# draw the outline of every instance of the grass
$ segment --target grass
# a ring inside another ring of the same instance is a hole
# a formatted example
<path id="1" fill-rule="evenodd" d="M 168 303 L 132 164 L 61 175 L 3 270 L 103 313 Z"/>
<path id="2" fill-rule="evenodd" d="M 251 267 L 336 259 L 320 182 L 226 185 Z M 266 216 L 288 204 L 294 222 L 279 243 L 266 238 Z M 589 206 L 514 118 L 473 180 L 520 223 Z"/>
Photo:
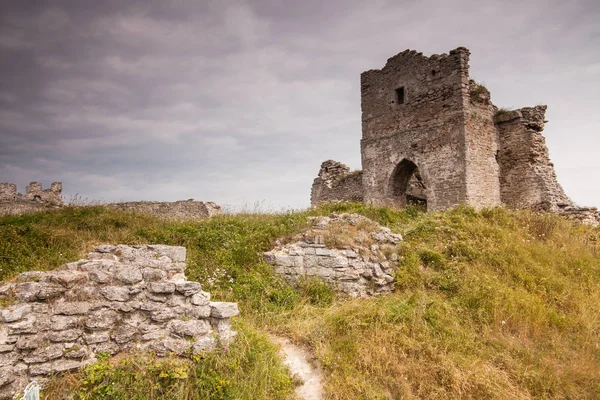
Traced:
<path id="1" fill-rule="evenodd" d="M 53 379 L 43 393 L 45 399 L 124 399 L 145 400 L 212 399 L 227 400 L 231 399 L 264 400 L 283 398 L 290 395 L 293 385 L 286 368 L 282 366 L 276 347 L 267 340 L 265 336 L 242 325 L 237 325 L 238 336 L 227 352 L 221 350 L 203 356 L 193 356 L 192 360 L 170 357 L 160 359 L 149 354 L 132 354 L 128 357 L 110 360 L 106 355 L 101 355 L 99 361 L 76 373 L 69 374 Z"/>
<path id="2" fill-rule="evenodd" d="M 470 90 L 470 98 L 472 103 L 478 103 L 480 99 L 480 95 L 485 94 L 489 97 L 489 92 L 488 90 L 483 83 L 478 83 L 476 82 L 471 85 Z"/>
<path id="3" fill-rule="evenodd" d="M 55 212 L 0 219 L 0 277 L 5 280 L 24 270 L 49 269 L 84 256 L 94 245 L 102 243 L 161 243 L 186 246 L 188 253 L 188 278 L 200 281 L 216 300 L 238 301 L 242 316 L 235 318 L 239 337 L 229 352 L 220 352 L 186 363 L 132 356 L 117 362 L 106 360 L 77 374 L 54 378 L 45 398 L 99 399 L 106 398 L 129 398 L 288 399 L 293 385 L 263 332 L 286 335 L 309 348 L 324 368 L 326 399 L 530 399 L 595 399 L 600 391 L 600 229 L 576 225 L 557 216 L 496 208 L 478 212 L 465 206 L 439 213 L 422 214 L 413 209 L 397 210 L 360 205 L 333 204 L 303 213 L 225 215 L 197 222 L 172 222 L 95 207 L 66 209 Z M 308 215 L 327 215 L 332 212 L 357 212 L 404 235 L 405 240 L 399 249 L 400 257 L 396 293 L 367 300 L 340 300 L 320 281 L 306 280 L 297 291 L 275 276 L 262 259 L 261 252 L 270 248 L 278 237 L 291 237 L 305 228 Z M 114 387 L 115 393 L 102 392 Z"/>
<path id="4" fill-rule="evenodd" d="M 494 117 L 499 117 L 513 111 L 513 109 L 504 107 L 501 107 L 500 109 L 499 107 L 495 113 Z"/>

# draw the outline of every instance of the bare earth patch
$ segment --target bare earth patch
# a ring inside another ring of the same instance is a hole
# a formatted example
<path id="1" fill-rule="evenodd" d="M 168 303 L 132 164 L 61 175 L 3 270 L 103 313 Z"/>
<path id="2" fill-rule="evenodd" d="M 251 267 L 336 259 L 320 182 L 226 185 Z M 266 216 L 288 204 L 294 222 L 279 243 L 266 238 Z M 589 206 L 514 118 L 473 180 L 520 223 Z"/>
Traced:
<path id="1" fill-rule="evenodd" d="M 303 383 L 296 388 L 295 393 L 298 399 L 303 400 L 322 400 L 322 378 L 320 370 L 309 362 L 310 356 L 309 352 L 302 348 L 293 344 L 289 339 L 270 335 L 270 339 L 281 347 L 280 353 L 284 358 L 284 363 L 290 370 L 293 376 Z"/>

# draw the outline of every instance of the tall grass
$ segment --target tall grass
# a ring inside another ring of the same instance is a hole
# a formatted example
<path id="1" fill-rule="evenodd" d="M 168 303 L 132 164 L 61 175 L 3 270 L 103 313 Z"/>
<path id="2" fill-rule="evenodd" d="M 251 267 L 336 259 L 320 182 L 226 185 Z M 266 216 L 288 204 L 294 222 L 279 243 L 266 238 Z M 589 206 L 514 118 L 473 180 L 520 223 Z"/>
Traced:
<path id="1" fill-rule="evenodd" d="M 49 269 L 82 256 L 98 243 L 161 243 L 187 246 L 189 278 L 200 281 L 219 300 L 238 301 L 242 313 L 238 320 L 239 340 L 229 353 L 219 353 L 193 363 L 184 377 L 165 381 L 142 373 L 149 367 L 136 364 L 132 358 L 126 358 L 121 365 L 103 369 L 108 375 L 99 383 L 90 383 L 90 371 L 53 381 L 55 387 L 78 398 L 101 398 L 101 387 L 108 383 L 116 387 L 132 380 L 152 382 L 160 392 L 148 392 L 146 387 L 132 386 L 131 398 L 286 398 L 292 390 L 280 362 L 260 332 L 282 333 L 307 346 L 324 368 L 327 399 L 448 399 L 589 399 L 599 397 L 600 382 L 600 230 L 571 223 L 559 217 L 498 208 L 476 211 L 465 206 L 439 213 L 423 214 L 414 209 L 396 210 L 359 205 L 337 204 L 302 213 L 224 215 L 196 222 L 171 222 L 94 207 L 66 209 L 56 212 L 0 219 L 0 276 L 5 280 L 24 270 Z M 306 216 L 335 212 L 358 212 L 403 235 L 395 293 L 367 300 L 345 300 L 336 298 L 320 281 L 305 281 L 299 290 L 292 289 L 265 264 L 260 253 L 270 248 L 278 237 L 290 237 L 306 227 Z M 224 395 L 213 388 L 221 381 L 230 383 Z M 198 392 L 206 387 L 213 392 Z M 269 393 L 268 387 L 280 388 Z"/>

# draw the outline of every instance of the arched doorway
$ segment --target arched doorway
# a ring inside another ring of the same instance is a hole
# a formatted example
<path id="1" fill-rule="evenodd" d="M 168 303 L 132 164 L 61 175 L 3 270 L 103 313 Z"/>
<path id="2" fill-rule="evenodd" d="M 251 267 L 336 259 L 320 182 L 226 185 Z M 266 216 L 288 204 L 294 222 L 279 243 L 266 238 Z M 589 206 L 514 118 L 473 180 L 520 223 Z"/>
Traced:
<path id="1" fill-rule="evenodd" d="M 408 205 L 413 205 L 426 211 L 427 209 L 427 202 L 426 187 L 416 164 L 407 159 L 403 159 L 395 168 L 391 176 L 389 193 L 393 204 L 400 207 L 405 207 Z"/>

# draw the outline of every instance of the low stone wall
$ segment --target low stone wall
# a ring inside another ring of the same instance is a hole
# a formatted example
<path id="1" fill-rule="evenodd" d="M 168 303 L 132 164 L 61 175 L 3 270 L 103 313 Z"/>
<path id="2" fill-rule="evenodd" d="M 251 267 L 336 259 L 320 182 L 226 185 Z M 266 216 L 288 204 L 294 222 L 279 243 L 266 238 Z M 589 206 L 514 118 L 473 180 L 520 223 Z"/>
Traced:
<path id="1" fill-rule="evenodd" d="M 150 350 L 161 356 L 171 353 L 178 354 L 209 351 L 218 345 L 228 345 L 236 333 L 231 330 L 229 318 L 238 314 L 237 303 L 210 302 L 210 293 L 202 291 L 199 283 L 187 281 L 184 275 L 186 248 L 160 245 L 118 246 L 105 245 L 96 248 L 86 259 L 70 263 L 50 272 L 28 272 L 20 274 L 16 281 L 0 286 L 0 297 L 16 300 L 14 304 L 0 310 L 0 399 L 10 398 L 31 380 L 44 384 L 47 375 L 79 368 L 95 361 L 95 355 L 100 352 L 113 354 L 132 349 Z"/>
<path id="2" fill-rule="evenodd" d="M 186 201 L 165 202 L 144 201 L 136 202 L 110 203 L 107 207 L 125 211 L 147 214 L 159 217 L 179 219 L 194 218 L 203 218 L 212 216 L 221 213 L 221 207 L 213 202 L 206 202 L 191 200 L 184 200 Z"/>
<path id="3" fill-rule="evenodd" d="M 14 201 L 0 201 L 0 217 L 4 216 L 28 214 L 41 212 L 58 209 L 61 207 L 57 206 L 49 206 L 43 203 L 38 202 L 19 199 Z"/>
<path id="4" fill-rule="evenodd" d="M 394 284 L 395 268 L 398 258 L 396 245 L 403 239 L 400 235 L 391 233 L 389 228 L 379 226 L 368 218 L 355 214 L 334 214 L 330 217 L 311 217 L 313 225 L 311 229 L 296 237 L 288 244 L 279 244 L 274 250 L 264 253 L 266 261 L 274 267 L 276 273 L 280 274 L 291 284 L 296 286 L 301 278 L 317 277 L 330 284 L 341 292 L 351 297 L 364 297 L 393 290 Z"/>

